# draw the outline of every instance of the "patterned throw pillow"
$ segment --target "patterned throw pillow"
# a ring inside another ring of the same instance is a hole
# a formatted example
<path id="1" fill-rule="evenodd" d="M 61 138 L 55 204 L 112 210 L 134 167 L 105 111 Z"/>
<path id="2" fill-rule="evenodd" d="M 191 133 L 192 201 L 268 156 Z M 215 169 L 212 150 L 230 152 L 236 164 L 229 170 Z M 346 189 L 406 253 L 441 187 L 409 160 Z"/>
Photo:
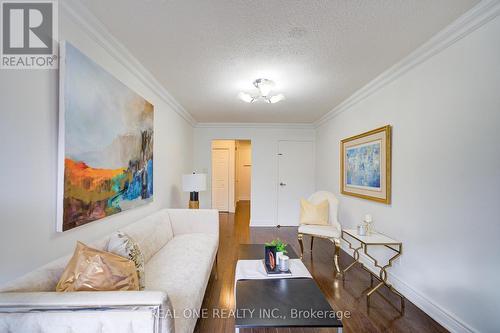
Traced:
<path id="1" fill-rule="evenodd" d="M 142 291 L 145 287 L 145 273 L 144 268 L 145 262 L 143 254 L 140 249 L 136 241 L 131 237 L 125 233 L 120 231 L 116 231 L 116 232 L 112 234 L 108 242 L 107 251 L 118 255 L 124 257 L 133 261 L 136 267 L 139 280 L 139 287 Z"/>

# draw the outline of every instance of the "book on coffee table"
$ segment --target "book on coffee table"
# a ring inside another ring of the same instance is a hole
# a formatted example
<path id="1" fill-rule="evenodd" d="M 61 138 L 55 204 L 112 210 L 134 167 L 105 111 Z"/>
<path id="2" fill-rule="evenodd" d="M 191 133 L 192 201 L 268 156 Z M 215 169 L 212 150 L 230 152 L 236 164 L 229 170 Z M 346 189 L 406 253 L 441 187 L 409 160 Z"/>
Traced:
<path id="1" fill-rule="evenodd" d="M 263 259 L 263 264 L 265 268 L 266 272 L 268 276 L 291 276 L 292 274 L 293 273 L 289 270 L 285 271 L 281 271 L 277 265 L 274 270 L 268 265 L 267 266 L 265 262 Z"/>

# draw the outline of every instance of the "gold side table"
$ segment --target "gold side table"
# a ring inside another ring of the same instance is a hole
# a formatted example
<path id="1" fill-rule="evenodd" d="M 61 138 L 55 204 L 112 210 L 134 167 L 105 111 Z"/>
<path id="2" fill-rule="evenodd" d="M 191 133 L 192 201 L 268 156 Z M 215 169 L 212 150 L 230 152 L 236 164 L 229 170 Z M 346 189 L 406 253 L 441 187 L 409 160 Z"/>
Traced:
<path id="1" fill-rule="evenodd" d="M 360 263 L 364 269 L 364 265 L 359 260 L 360 250 L 374 262 L 374 266 L 380 269 L 378 276 L 369 270 L 365 268 L 370 274 L 371 282 L 371 287 L 367 292 L 367 305 L 370 306 L 370 298 L 372 294 L 384 285 L 401 299 L 401 311 L 403 314 L 405 305 L 404 300 L 404 296 L 397 291 L 392 285 L 387 282 L 387 269 L 392 266 L 393 261 L 397 258 L 402 255 L 402 243 L 389 237 L 379 233 L 371 233 L 370 235 L 362 236 L 358 235 L 356 229 L 346 229 L 342 231 L 341 238 L 348 244 L 350 249 L 354 250 L 353 256 L 354 262 L 352 263 L 342 271 L 342 277 L 345 282 L 345 273 L 357 263 Z M 383 246 L 396 253 L 388 260 L 387 265 L 380 265 L 376 259 L 368 253 L 368 246 Z M 375 286 L 373 286 L 373 277 L 377 278 L 380 282 Z M 351 244 L 353 239 L 359 243 L 359 247 L 355 247 Z"/>

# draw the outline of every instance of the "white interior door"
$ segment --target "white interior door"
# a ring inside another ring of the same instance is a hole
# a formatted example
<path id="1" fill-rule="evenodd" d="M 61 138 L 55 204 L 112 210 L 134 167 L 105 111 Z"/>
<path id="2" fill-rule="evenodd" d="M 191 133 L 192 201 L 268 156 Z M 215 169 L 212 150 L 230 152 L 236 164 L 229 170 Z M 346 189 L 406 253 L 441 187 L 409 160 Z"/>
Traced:
<path id="1" fill-rule="evenodd" d="M 314 146 L 313 142 L 307 141 L 280 141 L 278 144 L 278 213 L 277 219 L 278 225 L 285 226 L 297 226 L 300 218 L 300 199 L 309 197 L 314 192 Z"/>
<path id="2" fill-rule="evenodd" d="M 229 149 L 213 149 L 212 152 L 212 208 L 217 209 L 220 211 L 229 211 Z"/>

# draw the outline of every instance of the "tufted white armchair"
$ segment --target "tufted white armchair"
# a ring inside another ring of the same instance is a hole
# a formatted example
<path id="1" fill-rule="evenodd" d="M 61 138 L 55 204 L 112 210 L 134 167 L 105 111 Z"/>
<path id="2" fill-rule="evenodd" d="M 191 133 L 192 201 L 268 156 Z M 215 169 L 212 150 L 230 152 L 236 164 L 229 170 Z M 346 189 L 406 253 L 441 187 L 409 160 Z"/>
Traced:
<path id="1" fill-rule="evenodd" d="M 303 236 L 307 235 L 311 236 L 311 253 L 313 248 L 314 237 L 324 238 L 330 240 L 334 245 L 335 250 L 334 253 L 334 264 L 336 272 L 340 274 L 340 269 L 338 259 L 340 252 L 341 224 L 338 221 L 338 209 L 339 201 L 331 192 L 323 191 L 318 191 L 311 195 L 307 200 L 316 205 L 326 200 L 329 202 L 329 218 L 328 223 L 330 224 L 325 226 L 321 225 L 305 225 L 301 224 L 298 229 L 298 240 L 301 251 L 301 260 L 303 256 Z"/>

